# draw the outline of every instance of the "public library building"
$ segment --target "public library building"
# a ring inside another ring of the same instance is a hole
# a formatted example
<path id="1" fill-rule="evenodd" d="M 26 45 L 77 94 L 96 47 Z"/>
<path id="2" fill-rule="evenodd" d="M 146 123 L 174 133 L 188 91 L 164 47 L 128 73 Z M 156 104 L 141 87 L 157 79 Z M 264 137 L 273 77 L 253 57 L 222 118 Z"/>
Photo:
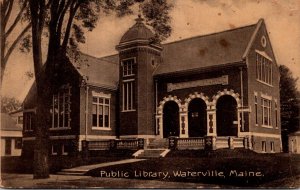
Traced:
<path id="1" fill-rule="evenodd" d="M 68 73 L 68 77 L 61 81 L 59 93 L 53 94 L 53 103 L 49 112 L 52 116 L 52 126 L 49 130 L 49 135 L 52 155 L 64 155 L 81 152 L 89 141 L 89 149 L 104 149 L 109 147 L 113 139 L 120 144 L 136 139 L 142 139 L 146 148 L 152 142 L 170 138 L 177 138 L 177 145 L 188 148 L 203 142 L 203 138 L 210 137 L 214 148 L 247 148 L 259 153 L 281 152 L 280 100 L 279 93 L 279 71 L 264 20 L 260 20 L 255 24 L 216 33 L 194 37 L 164 44 L 152 44 L 153 32 L 143 24 L 143 19 L 139 17 L 134 25 L 125 33 L 116 47 L 118 54 L 105 57 L 97 58 L 84 54 L 80 56 L 80 68 L 74 62 L 66 63 L 64 72 Z M 24 125 L 23 138 L 24 152 L 32 150 L 34 139 L 34 123 L 35 107 L 34 103 L 35 89 L 33 84 L 24 102 Z"/>

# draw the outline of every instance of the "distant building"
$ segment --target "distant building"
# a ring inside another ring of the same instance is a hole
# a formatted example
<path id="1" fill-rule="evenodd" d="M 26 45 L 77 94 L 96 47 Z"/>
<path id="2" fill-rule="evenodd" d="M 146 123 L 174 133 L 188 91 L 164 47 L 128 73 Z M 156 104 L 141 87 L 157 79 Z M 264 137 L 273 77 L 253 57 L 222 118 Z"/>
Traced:
<path id="1" fill-rule="evenodd" d="M 300 154 L 300 131 L 296 131 L 298 132 L 295 132 L 291 134 L 289 134 L 289 152 L 292 153 L 296 154 Z"/>
<path id="2" fill-rule="evenodd" d="M 224 148 L 228 140 L 239 140 L 241 147 L 247 143 L 249 148 L 257 152 L 282 152 L 281 135 L 279 89 L 279 70 L 264 21 L 260 20 L 255 24 L 230 30 L 181 40 L 164 44 L 152 44 L 153 32 L 144 25 L 142 18 L 137 18 L 135 24 L 125 33 L 116 47 L 118 54 L 100 58 L 82 54 L 77 62 L 69 62 L 62 66 L 65 70 L 59 75 L 66 77 L 61 81 L 59 92 L 53 94 L 52 100 L 53 104 L 49 111 L 52 116 L 52 125 L 49 132 L 52 149 L 50 153 L 54 155 L 62 155 L 82 151 L 82 142 L 110 139 L 143 138 L 148 142 L 152 139 L 161 139 L 173 136 L 180 138 L 201 138 L 208 136 L 216 138 L 216 148 Z M 33 151 L 34 137 L 35 94 L 34 84 L 24 102 L 24 148 L 28 151 Z"/>
<path id="3" fill-rule="evenodd" d="M 17 122 L 13 117 L 6 113 L 1 113 L 1 156 L 19 156 L 21 155 L 22 145 L 22 124 Z M 22 110 L 17 112 L 13 113 L 13 115 L 19 115 L 15 117 L 18 119 L 19 117 L 19 122 L 23 122 L 21 119 Z"/>

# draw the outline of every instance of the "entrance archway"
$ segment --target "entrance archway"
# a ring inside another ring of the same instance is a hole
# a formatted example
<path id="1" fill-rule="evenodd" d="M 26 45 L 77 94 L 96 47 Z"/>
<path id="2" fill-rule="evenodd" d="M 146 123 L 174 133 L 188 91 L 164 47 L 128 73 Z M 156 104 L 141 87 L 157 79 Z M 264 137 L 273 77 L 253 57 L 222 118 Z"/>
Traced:
<path id="1" fill-rule="evenodd" d="M 167 138 L 171 136 L 179 136 L 179 108 L 177 103 L 173 101 L 169 101 L 164 104 L 163 113 L 163 138 Z"/>
<path id="2" fill-rule="evenodd" d="M 223 95 L 218 99 L 216 107 L 217 111 L 216 110 L 217 124 L 217 136 L 237 136 L 238 129 L 237 118 L 237 104 L 236 99 L 229 95 Z"/>
<path id="3" fill-rule="evenodd" d="M 199 98 L 195 98 L 189 103 L 188 110 L 188 129 L 189 137 L 202 137 L 206 135 L 207 135 L 207 115 L 206 108 L 207 108 L 206 104 L 203 100 Z"/>

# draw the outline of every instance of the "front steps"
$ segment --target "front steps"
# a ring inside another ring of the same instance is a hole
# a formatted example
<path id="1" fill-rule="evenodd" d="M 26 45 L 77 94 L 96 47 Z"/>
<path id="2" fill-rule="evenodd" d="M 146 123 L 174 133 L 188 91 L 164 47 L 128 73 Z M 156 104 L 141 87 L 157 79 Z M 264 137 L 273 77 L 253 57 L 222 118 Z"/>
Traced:
<path id="1" fill-rule="evenodd" d="M 150 142 L 147 146 L 147 149 L 168 149 L 169 144 L 169 140 L 166 138 L 160 138 L 156 139 L 150 140 Z"/>
<path id="2" fill-rule="evenodd" d="M 166 155 L 170 150 L 168 149 L 169 143 L 168 139 L 159 139 L 161 138 L 157 139 L 150 140 L 150 142 L 144 150 L 140 150 L 136 152 L 133 156 L 137 158 L 154 158 L 165 157 Z"/>

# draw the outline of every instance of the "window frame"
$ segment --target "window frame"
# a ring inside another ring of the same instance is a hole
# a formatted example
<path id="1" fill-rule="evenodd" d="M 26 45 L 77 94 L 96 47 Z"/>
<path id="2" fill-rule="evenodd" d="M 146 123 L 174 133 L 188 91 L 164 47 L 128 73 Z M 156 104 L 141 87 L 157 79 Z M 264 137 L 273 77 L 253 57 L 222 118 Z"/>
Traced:
<path id="1" fill-rule="evenodd" d="M 136 107 L 135 102 L 136 94 L 135 89 L 136 91 L 135 84 L 135 79 L 129 79 L 127 80 L 123 80 L 122 87 L 122 112 L 127 112 L 136 111 Z"/>
<path id="2" fill-rule="evenodd" d="M 266 143 L 267 145 L 266 141 L 262 141 L 262 152 L 264 153 L 268 152 L 266 150 Z"/>
<path id="3" fill-rule="evenodd" d="M 122 76 L 125 77 L 134 76 L 135 74 L 135 73 L 136 57 L 129 57 L 131 58 L 122 59 L 121 64 L 122 68 L 121 66 L 122 70 Z M 128 62 L 130 61 L 132 60 L 132 62 Z M 130 71 L 132 72 L 129 72 Z"/>
<path id="4" fill-rule="evenodd" d="M 275 146 L 274 141 L 271 141 L 270 144 L 270 152 L 275 152 Z"/>
<path id="5" fill-rule="evenodd" d="M 29 132 L 35 130 L 33 129 L 34 127 L 33 114 L 36 114 L 33 112 L 24 112 L 23 118 L 24 126 L 23 124 L 24 130 L 24 131 Z"/>
<path id="6" fill-rule="evenodd" d="M 258 51 L 256 51 L 256 80 L 260 82 L 269 86 L 273 87 L 273 60 L 267 56 L 263 55 Z"/>
<path id="7" fill-rule="evenodd" d="M 14 141 L 15 145 L 14 143 L 14 148 L 17 149 L 22 149 L 22 138 L 15 138 Z"/>
<path id="8" fill-rule="evenodd" d="M 258 97 L 256 93 L 254 96 L 254 102 L 255 106 L 254 104 L 255 108 L 254 106 L 255 112 L 255 125 L 258 126 Z"/>
<path id="9" fill-rule="evenodd" d="M 269 98 L 263 95 L 261 95 L 261 107 L 262 121 L 261 126 L 267 128 L 273 128 L 272 121 L 272 98 Z M 267 123 L 265 123 L 266 120 L 264 119 L 267 119 Z M 266 118 L 265 116 L 266 113 Z"/>
<path id="10" fill-rule="evenodd" d="M 91 118 L 91 122 L 92 130 L 111 130 L 111 94 L 106 94 L 102 92 L 98 93 L 99 92 L 92 91 L 92 106 Z M 100 126 L 99 122 L 99 118 L 100 114 L 98 113 L 99 109 L 99 107 L 102 107 L 102 126 Z M 96 106 L 96 127 L 93 122 L 94 119 L 93 106 Z M 108 106 L 108 116 L 107 120 L 108 122 L 108 126 L 105 125 L 106 121 L 105 116 L 105 111 Z M 96 98 L 98 102 L 94 102 L 93 99 Z M 103 99 L 103 101 L 101 104 L 100 99 Z M 108 100 L 108 103 L 106 103 L 106 100 Z"/>
<path id="11" fill-rule="evenodd" d="M 70 153 L 67 151 L 65 151 L 65 144 L 62 144 L 61 148 L 62 150 L 62 155 L 68 155 Z"/>
<path id="12" fill-rule="evenodd" d="M 17 124 L 23 124 L 24 118 L 24 117 L 25 116 L 21 115 L 17 117 Z M 20 123 L 20 121 L 21 121 L 21 122 Z"/>
<path id="13" fill-rule="evenodd" d="M 51 107 L 50 112 L 52 116 L 52 121 L 51 125 L 50 130 L 60 130 L 71 129 L 71 97 L 72 95 L 71 90 L 71 86 L 67 84 L 67 85 L 62 86 L 59 90 L 57 94 L 53 94 L 52 99 L 52 103 Z M 61 119 L 61 114 L 62 112 L 63 113 L 62 120 L 61 122 L 60 117 Z M 60 102 L 61 98 L 63 102 L 61 106 L 60 103 Z M 57 100 L 57 106 L 55 103 Z M 61 127 L 61 123 L 62 121 L 62 126 Z M 66 127 L 66 122 L 67 122 L 67 126 Z M 66 99 L 67 97 L 67 101 L 66 103 Z M 61 112 L 61 108 L 63 111 Z M 67 116 L 69 117 L 66 118 L 66 115 Z M 56 111 L 57 109 L 57 113 Z"/>
<path id="14" fill-rule="evenodd" d="M 51 155 L 58 155 L 58 153 L 59 145 L 57 144 L 52 144 L 51 149 Z M 57 149 L 55 153 L 54 149 L 56 149 L 54 147 L 55 145 Z"/>

